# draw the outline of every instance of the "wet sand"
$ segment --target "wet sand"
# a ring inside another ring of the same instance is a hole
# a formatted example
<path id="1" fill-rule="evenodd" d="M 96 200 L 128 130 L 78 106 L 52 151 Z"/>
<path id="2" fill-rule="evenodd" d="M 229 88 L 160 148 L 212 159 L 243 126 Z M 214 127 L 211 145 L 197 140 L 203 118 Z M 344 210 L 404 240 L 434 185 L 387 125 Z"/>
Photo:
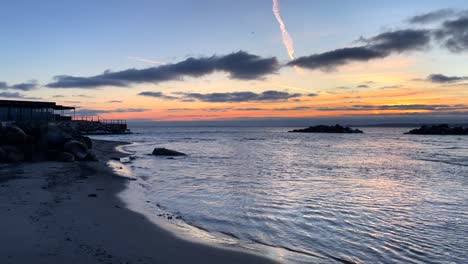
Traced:
<path id="1" fill-rule="evenodd" d="M 273 263 L 273 261 L 249 253 L 192 242 L 181 239 L 151 222 L 142 215 L 127 209 L 116 195 L 124 189 L 128 180 L 117 176 L 106 164 L 109 159 L 126 156 L 114 150 L 124 142 L 93 141 L 95 149 L 99 158 L 100 162 L 85 162 L 63 163 L 52 162 L 42 163 L 28 163 L 17 165 L 0 165 L 0 263 Z"/>

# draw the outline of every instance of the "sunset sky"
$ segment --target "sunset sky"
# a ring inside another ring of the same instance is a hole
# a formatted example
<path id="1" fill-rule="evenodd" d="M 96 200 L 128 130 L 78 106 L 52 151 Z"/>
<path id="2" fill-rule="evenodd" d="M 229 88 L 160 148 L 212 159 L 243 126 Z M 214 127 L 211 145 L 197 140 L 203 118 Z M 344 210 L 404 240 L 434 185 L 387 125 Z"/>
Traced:
<path id="1" fill-rule="evenodd" d="M 463 0 L 441 1 L 378 1 L 364 0 L 344 1 L 278 0 L 279 14 L 287 31 L 282 33 L 278 19 L 274 14 L 272 0 L 217 1 L 213 0 L 133 1 L 25 1 L 19 0 L 2 3 L 0 55 L 1 59 L 0 84 L 0 99 L 15 99 L 52 101 L 78 107 L 78 114 L 115 118 L 162 121 L 249 118 L 400 117 L 438 117 L 465 118 L 468 112 L 468 2 Z M 289 58 L 286 44 L 294 48 L 294 61 Z M 285 43 L 284 35 L 288 33 L 293 43 Z"/>

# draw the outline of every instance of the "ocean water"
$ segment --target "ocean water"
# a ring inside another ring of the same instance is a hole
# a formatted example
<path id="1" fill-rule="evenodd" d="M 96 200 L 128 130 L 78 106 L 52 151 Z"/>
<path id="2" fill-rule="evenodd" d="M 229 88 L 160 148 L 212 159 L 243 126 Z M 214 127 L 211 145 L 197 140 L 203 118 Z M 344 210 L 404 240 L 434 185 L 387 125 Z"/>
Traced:
<path id="1" fill-rule="evenodd" d="M 138 134 L 97 138 L 129 141 L 135 143 L 124 148 L 136 157 L 127 167 L 138 180 L 129 182 L 129 190 L 139 194 L 142 213 L 162 216 L 161 210 L 172 214 L 185 224 L 217 237 L 229 238 L 240 246 L 253 249 L 285 263 L 396 263 L 468 263 L 468 137 L 454 136 L 420 136 L 403 134 L 408 128 L 363 128 L 366 134 L 316 134 L 286 133 L 293 128 L 211 127 L 131 127 Z M 149 155 L 155 147 L 164 147 L 187 153 L 188 157 L 164 158 Z"/>

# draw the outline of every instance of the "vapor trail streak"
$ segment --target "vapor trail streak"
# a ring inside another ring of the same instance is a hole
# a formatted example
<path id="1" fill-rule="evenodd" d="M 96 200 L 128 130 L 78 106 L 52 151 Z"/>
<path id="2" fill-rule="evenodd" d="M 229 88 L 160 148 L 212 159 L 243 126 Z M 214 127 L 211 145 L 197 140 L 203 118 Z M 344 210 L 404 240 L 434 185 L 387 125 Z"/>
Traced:
<path id="1" fill-rule="evenodd" d="M 153 64 L 164 64 L 164 63 L 156 61 L 146 59 L 138 57 L 132 57 L 131 56 L 127 57 L 128 59 L 137 61 L 150 63 Z"/>
<path id="2" fill-rule="evenodd" d="M 294 57 L 294 48 L 293 41 L 287 30 L 285 25 L 281 17 L 279 7 L 278 0 L 273 0 L 273 10 L 272 8 L 275 17 L 280 27 L 280 28 L 282 35 L 283 42 L 287 50 L 289 56 L 293 61 Z"/>
<path id="3" fill-rule="evenodd" d="M 272 6 L 273 13 L 279 25 L 282 35 L 282 37 L 283 43 L 291 60 L 295 60 L 294 53 L 294 43 L 285 26 L 284 22 L 281 17 L 280 12 L 278 1 L 279 0 L 273 0 L 273 8 Z M 300 75 L 302 75 L 303 71 L 299 67 L 295 66 L 296 72 Z"/>

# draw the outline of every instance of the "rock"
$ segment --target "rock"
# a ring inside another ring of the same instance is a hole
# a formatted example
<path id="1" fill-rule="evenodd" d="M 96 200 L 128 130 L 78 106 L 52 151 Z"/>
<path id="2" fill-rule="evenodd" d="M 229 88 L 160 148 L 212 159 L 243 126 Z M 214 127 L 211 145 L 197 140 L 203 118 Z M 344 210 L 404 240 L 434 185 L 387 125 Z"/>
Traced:
<path id="1" fill-rule="evenodd" d="M 63 149 L 66 152 L 72 153 L 78 160 L 84 160 L 88 155 L 88 149 L 86 145 L 79 141 L 75 140 L 70 140 L 64 144 Z"/>
<path id="2" fill-rule="evenodd" d="M 96 153 L 92 150 L 88 150 L 86 157 L 83 159 L 86 161 L 98 161 L 98 159 Z"/>
<path id="3" fill-rule="evenodd" d="M 6 162 L 7 154 L 5 150 L 0 146 L 0 162 Z M 1 125 L 1 121 L 0 123 Z"/>
<path id="4" fill-rule="evenodd" d="M 86 145 L 88 149 L 91 149 L 92 147 L 92 141 L 89 137 L 81 136 L 77 139 Z"/>
<path id="5" fill-rule="evenodd" d="M 2 141 L 8 144 L 15 145 L 20 145 L 25 144 L 28 138 L 28 135 L 20 128 L 16 126 L 9 126 L 4 129 Z"/>
<path id="6" fill-rule="evenodd" d="M 6 154 L 5 160 L 6 162 L 15 163 L 24 161 L 24 154 L 18 147 L 10 145 L 7 145 L 2 147 Z"/>
<path id="7" fill-rule="evenodd" d="M 68 141 L 72 139 L 71 135 L 70 135 L 62 130 L 56 126 L 50 125 L 52 126 L 49 126 L 45 135 L 46 142 L 48 146 L 53 148 L 64 144 Z"/>
<path id="8" fill-rule="evenodd" d="M 468 127 L 458 126 L 450 127 L 450 126 L 446 124 L 441 124 L 443 125 L 437 125 L 427 126 L 425 125 L 417 129 L 414 129 L 404 134 L 430 135 L 468 135 Z"/>
<path id="9" fill-rule="evenodd" d="M 159 156 L 187 156 L 185 155 L 187 154 L 176 151 L 164 148 L 155 148 L 152 153 L 152 155 Z"/>
<path id="10" fill-rule="evenodd" d="M 75 156 L 72 154 L 68 152 L 60 152 L 57 157 L 57 161 L 62 162 L 71 162 L 75 161 Z"/>
<path id="11" fill-rule="evenodd" d="M 57 160 L 59 155 L 60 155 L 61 151 L 57 150 L 52 149 L 54 150 L 49 150 L 45 151 L 45 155 L 47 160 L 52 161 L 53 161 Z"/>
<path id="12" fill-rule="evenodd" d="M 313 126 L 303 129 L 299 129 L 290 131 L 288 132 L 301 133 L 362 133 L 364 132 L 358 129 L 353 129 L 349 127 L 344 127 L 340 125 L 331 126 L 319 125 L 317 126 Z"/>

